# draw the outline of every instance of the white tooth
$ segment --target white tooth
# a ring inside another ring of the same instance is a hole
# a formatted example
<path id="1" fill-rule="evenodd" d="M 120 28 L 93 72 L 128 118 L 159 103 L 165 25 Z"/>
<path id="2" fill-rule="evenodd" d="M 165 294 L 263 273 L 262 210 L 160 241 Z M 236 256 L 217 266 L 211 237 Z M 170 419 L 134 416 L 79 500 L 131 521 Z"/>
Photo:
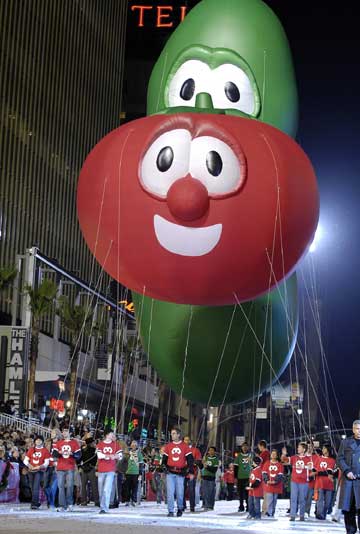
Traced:
<path id="1" fill-rule="evenodd" d="M 154 215 L 154 227 L 156 236 L 161 246 L 170 252 L 183 256 L 197 257 L 205 255 L 215 248 L 220 239 L 222 231 L 222 224 L 217 224 L 202 228 L 186 227 L 172 223 L 158 215 Z"/>

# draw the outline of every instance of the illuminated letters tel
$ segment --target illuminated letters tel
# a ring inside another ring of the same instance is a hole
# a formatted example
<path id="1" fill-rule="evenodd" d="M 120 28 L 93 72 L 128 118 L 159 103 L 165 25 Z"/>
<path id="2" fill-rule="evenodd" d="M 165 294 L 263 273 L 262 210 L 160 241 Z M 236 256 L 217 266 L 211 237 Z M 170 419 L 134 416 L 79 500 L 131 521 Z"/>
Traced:
<path id="1" fill-rule="evenodd" d="M 173 27 L 174 23 L 171 19 L 172 14 L 174 9 L 173 6 L 156 6 L 156 26 L 158 28 L 168 28 Z M 133 12 L 138 11 L 139 16 L 137 26 L 140 27 L 146 26 L 144 20 L 146 11 L 151 11 L 155 6 L 143 5 L 134 5 L 130 7 Z M 186 16 L 187 6 L 180 6 L 180 22 L 182 22 Z"/>

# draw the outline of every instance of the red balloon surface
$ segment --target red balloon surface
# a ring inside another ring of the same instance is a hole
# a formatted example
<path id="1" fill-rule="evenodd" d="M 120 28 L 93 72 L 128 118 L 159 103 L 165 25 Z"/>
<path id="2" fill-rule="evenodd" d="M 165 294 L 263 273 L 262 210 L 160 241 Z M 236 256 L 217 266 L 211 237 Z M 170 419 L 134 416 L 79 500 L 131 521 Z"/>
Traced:
<path id="1" fill-rule="evenodd" d="M 180 303 L 204 305 L 223 305 L 256 298 L 292 272 L 312 241 L 318 223 L 319 201 L 315 175 L 309 159 L 295 141 L 281 131 L 259 121 L 231 116 L 184 113 L 175 115 L 156 115 L 133 121 L 111 132 L 90 153 L 81 171 L 78 187 L 78 215 L 82 231 L 88 245 L 99 262 L 112 277 L 131 289 L 156 299 Z"/>

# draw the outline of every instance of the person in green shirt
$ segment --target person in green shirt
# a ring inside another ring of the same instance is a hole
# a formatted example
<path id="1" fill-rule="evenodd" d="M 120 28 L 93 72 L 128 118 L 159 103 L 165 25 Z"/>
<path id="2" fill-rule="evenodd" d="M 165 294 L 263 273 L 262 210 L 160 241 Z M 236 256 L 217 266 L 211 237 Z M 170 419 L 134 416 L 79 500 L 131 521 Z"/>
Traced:
<path id="1" fill-rule="evenodd" d="M 204 466 L 201 473 L 202 475 L 202 489 L 203 503 L 204 511 L 213 510 L 215 503 L 215 492 L 216 486 L 215 481 L 216 477 L 216 473 L 219 466 L 219 460 L 216 454 L 216 449 L 213 445 L 208 448 L 208 453 L 204 455 L 203 462 Z"/>
<path id="2" fill-rule="evenodd" d="M 248 491 L 245 489 L 248 487 L 251 468 L 252 468 L 252 455 L 250 451 L 247 442 L 243 442 L 241 446 L 241 450 L 235 459 L 234 464 L 234 469 L 235 477 L 237 480 L 237 485 L 239 500 L 239 507 L 238 512 L 245 512 L 244 504 L 244 500 L 246 505 L 246 512 L 248 509 Z"/>
<path id="3" fill-rule="evenodd" d="M 130 505 L 135 506 L 137 501 L 137 493 L 139 476 L 141 476 L 142 469 L 144 461 L 143 455 L 137 445 L 137 443 L 135 440 L 131 442 L 130 447 L 128 454 L 128 465 L 125 476 L 126 480 L 125 484 L 126 492 L 126 500 L 125 505 L 128 506 Z"/>

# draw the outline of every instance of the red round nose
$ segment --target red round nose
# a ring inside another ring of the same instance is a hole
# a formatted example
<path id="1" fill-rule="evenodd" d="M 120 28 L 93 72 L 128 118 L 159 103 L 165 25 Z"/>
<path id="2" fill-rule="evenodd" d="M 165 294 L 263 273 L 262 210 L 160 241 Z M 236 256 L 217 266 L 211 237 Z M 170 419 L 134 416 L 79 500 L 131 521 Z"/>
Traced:
<path id="1" fill-rule="evenodd" d="M 208 209 L 209 205 L 209 201 L 208 192 L 205 186 L 198 180 L 188 176 L 175 181 L 170 188 L 167 195 L 167 203 L 171 213 L 175 217 L 187 221 L 191 221 L 202 217 Z"/>

